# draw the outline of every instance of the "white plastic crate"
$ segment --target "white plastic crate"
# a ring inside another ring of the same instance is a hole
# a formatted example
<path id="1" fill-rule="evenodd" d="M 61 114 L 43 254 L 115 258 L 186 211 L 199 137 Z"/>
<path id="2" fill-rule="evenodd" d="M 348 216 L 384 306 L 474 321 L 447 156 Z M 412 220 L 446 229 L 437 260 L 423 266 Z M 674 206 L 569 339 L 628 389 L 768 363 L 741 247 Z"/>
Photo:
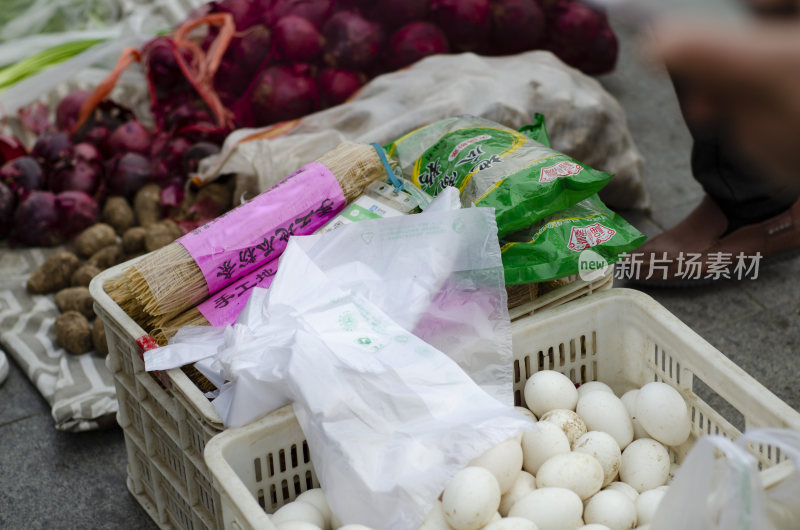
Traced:
<path id="1" fill-rule="evenodd" d="M 105 325 L 109 351 L 106 363 L 113 375 L 119 404 L 118 421 L 125 433 L 128 458 L 128 488 L 157 524 L 162 528 L 196 529 L 222 527 L 221 494 L 212 485 L 211 476 L 203 456 L 207 441 L 224 430 L 221 419 L 201 390 L 179 369 L 166 371 L 160 381 L 145 370 L 142 355 L 145 350 L 155 347 L 155 343 L 146 332 L 117 305 L 103 290 L 104 282 L 119 275 L 141 257 L 106 270 L 94 278 L 89 287 L 95 302 L 95 312 Z M 609 274 L 591 283 L 577 279 L 511 311 L 512 319 L 523 317 L 611 287 L 614 274 Z M 303 480 L 304 490 L 314 479 L 310 473 L 299 477 L 292 476 L 292 481 Z M 297 459 L 287 452 L 290 464 Z M 192 517 L 184 516 L 186 505 Z M 277 459 L 275 466 L 282 467 Z"/>
<path id="2" fill-rule="evenodd" d="M 118 421 L 125 434 L 128 463 L 128 489 L 156 523 L 163 529 L 201 530 L 221 527 L 221 513 L 219 493 L 212 487 L 211 476 L 203 458 L 205 443 L 224 429 L 219 415 L 191 380 L 179 369 L 166 371 L 160 380 L 144 370 L 142 353 L 156 345 L 153 339 L 120 308 L 103 290 L 103 283 L 131 265 L 131 261 L 106 270 L 95 278 L 90 285 L 90 291 L 95 301 L 95 312 L 104 323 L 109 350 L 106 363 L 113 375 L 119 404 Z"/>
<path id="3" fill-rule="evenodd" d="M 707 434 L 721 434 L 733 439 L 744 429 L 767 426 L 800 429 L 800 415 L 732 362 L 650 297 L 640 292 L 626 289 L 614 289 L 516 321 L 513 326 L 515 404 L 524 405 L 523 389 L 526 381 L 534 373 L 543 369 L 557 369 L 577 383 L 599 380 L 608 384 L 618 393 L 655 381 L 663 381 L 678 389 L 690 407 L 693 433 L 686 443 L 672 450 L 672 457 L 679 463 L 698 437 Z M 287 406 L 245 427 L 228 430 L 213 438 L 206 446 L 205 458 L 221 496 L 224 529 L 274 529 L 267 516 L 305 490 L 318 485 L 303 433 L 291 408 Z M 791 467 L 789 461 L 777 466 L 781 455 L 770 447 L 760 447 L 756 455 L 764 468 L 765 485 L 780 480 Z"/>

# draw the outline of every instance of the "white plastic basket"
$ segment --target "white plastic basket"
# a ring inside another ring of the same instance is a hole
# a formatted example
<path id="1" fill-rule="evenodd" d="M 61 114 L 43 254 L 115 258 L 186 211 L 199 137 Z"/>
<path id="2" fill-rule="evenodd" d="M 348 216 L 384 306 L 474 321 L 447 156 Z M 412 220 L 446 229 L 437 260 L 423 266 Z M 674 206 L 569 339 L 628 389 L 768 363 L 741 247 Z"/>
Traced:
<path id="1" fill-rule="evenodd" d="M 133 260 L 106 270 L 94 278 L 89 287 L 94 300 L 95 313 L 104 323 L 109 350 L 106 363 L 113 375 L 119 404 L 118 421 L 124 432 L 128 459 L 128 489 L 156 523 L 162 528 L 193 530 L 221 528 L 221 511 L 219 494 L 211 482 L 211 476 L 203 458 L 205 443 L 224 429 L 219 415 L 195 384 L 179 369 L 168 370 L 158 377 L 145 371 L 142 356 L 143 352 L 156 346 L 155 341 L 118 306 L 104 291 L 103 282 L 117 276 L 135 261 Z"/>
<path id="2" fill-rule="evenodd" d="M 113 301 L 103 289 L 104 282 L 119 275 L 141 257 L 105 270 L 94 278 L 89 288 L 95 302 L 95 312 L 105 325 L 109 352 L 106 363 L 113 375 L 119 404 L 118 421 L 125 434 L 128 460 L 128 488 L 137 500 L 161 528 L 197 529 L 222 527 L 222 511 L 219 490 L 212 486 L 211 475 L 203 458 L 204 449 L 210 439 L 224 430 L 221 418 L 199 388 L 179 369 L 169 370 L 157 377 L 145 371 L 142 356 L 144 351 L 156 346 L 150 336 Z M 577 279 L 511 311 L 512 318 L 520 318 L 611 287 L 614 275 L 610 273 L 603 278 L 590 282 Z M 290 464 L 297 459 L 287 452 Z M 307 489 L 309 476 L 303 475 Z"/>
<path id="3" fill-rule="evenodd" d="M 741 369 L 650 297 L 640 292 L 626 289 L 613 289 L 517 321 L 513 324 L 514 382 L 515 403 L 524 405 L 523 389 L 526 381 L 534 373 L 543 369 L 556 369 L 578 383 L 597 380 L 607 383 L 618 393 L 655 381 L 663 381 L 678 389 L 691 408 L 692 435 L 686 443 L 672 450 L 672 457 L 679 463 L 698 436 L 719 433 L 733 439 L 744 429 L 767 426 L 800 429 L 800 415 Z M 221 496 L 223 528 L 235 530 L 274 528 L 267 516 L 302 492 L 318 485 L 303 433 L 291 408 L 287 406 L 245 427 L 228 430 L 213 438 L 206 446 L 205 458 Z M 755 454 L 765 470 L 765 485 L 780 480 L 791 464 L 787 461 L 779 465 L 780 454 L 769 447 L 760 447 Z"/>

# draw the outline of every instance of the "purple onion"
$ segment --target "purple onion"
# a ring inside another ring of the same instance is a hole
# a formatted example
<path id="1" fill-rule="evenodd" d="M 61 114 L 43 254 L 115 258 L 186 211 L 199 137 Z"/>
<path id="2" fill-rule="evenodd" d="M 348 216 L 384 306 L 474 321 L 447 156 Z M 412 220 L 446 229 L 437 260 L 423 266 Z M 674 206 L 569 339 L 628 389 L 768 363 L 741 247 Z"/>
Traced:
<path id="1" fill-rule="evenodd" d="M 127 153 L 122 155 L 116 155 L 107 163 L 106 178 L 106 186 L 110 194 L 115 195 L 122 195 L 131 200 L 136 192 L 146 183 L 150 180 L 152 174 L 149 160 L 143 156 L 137 153 Z"/>
<path id="2" fill-rule="evenodd" d="M 7 186 L 4 183 L 0 182 L 0 238 L 5 237 L 11 230 L 13 215 L 16 207 L 17 199 L 16 194 Z"/>
<path id="3" fill-rule="evenodd" d="M 55 165 L 49 179 L 49 187 L 52 191 L 59 192 L 70 190 L 82 191 L 90 195 L 95 194 L 102 184 L 104 175 L 103 159 L 98 149 L 91 144 L 84 142 L 76 145 L 66 151 L 62 157 Z"/>
<path id="4" fill-rule="evenodd" d="M 90 96 L 91 92 L 87 90 L 75 90 L 63 98 L 59 103 L 56 110 L 56 125 L 59 130 L 63 131 L 70 132 L 76 124 L 78 120 L 81 108 L 84 103 Z"/>
<path id="5" fill-rule="evenodd" d="M 41 164 L 45 166 L 51 165 L 58 161 L 62 153 L 68 149 L 72 144 L 69 135 L 65 132 L 57 132 L 53 133 L 45 133 L 40 136 L 34 145 L 31 154 Z"/>
<path id="6" fill-rule="evenodd" d="M 123 154 L 128 152 L 144 154 L 150 152 L 151 138 L 151 133 L 142 125 L 138 121 L 132 120 L 122 124 L 114 130 L 108 139 L 108 149 L 113 154 Z"/>
<path id="7" fill-rule="evenodd" d="M 55 199 L 60 222 L 59 223 L 61 233 L 66 237 L 70 238 L 76 235 L 95 223 L 97 220 L 99 208 L 97 202 L 87 194 L 81 191 L 72 190 L 62 192 L 57 195 Z"/>
<path id="8" fill-rule="evenodd" d="M 13 241 L 30 246 L 50 246 L 58 244 L 64 241 L 63 235 L 59 228 L 60 224 L 60 219 L 55 196 L 52 192 L 35 190 L 22 199 L 14 214 Z"/>
<path id="9" fill-rule="evenodd" d="M 8 187 L 18 195 L 23 195 L 33 190 L 43 189 L 45 186 L 45 177 L 40 164 L 32 156 L 23 156 L 5 163 L 0 169 L 0 181 L 4 182 Z"/>

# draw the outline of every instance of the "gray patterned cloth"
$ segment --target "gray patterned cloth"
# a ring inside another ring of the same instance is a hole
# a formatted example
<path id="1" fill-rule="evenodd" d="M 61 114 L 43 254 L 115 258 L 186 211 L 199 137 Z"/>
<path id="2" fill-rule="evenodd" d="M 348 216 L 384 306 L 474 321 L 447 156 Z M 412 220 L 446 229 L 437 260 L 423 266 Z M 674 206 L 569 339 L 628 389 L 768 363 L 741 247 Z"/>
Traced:
<path id="1" fill-rule="evenodd" d="M 59 314 L 52 295 L 30 295 L 25 288 L 28 276 L 56 249 L 10 249 L 3 244 L 0 248 L 0 346 L 18 365 L 52 407 L 52 414 L 56 429 L 77 432 L 116 426 L 115 415 L 118 409 L 112 373 L 106 368 L 104 358 L 94 352 L 77 356 L 68 353 L 57 345 L 52 325 Z"/>

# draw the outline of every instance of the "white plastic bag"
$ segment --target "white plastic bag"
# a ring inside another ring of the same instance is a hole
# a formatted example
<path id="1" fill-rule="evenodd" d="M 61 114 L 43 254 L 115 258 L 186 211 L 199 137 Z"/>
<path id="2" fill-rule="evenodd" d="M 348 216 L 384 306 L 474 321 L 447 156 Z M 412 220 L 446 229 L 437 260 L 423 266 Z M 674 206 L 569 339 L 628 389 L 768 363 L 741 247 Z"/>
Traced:
<path id="1" fill-rule="evenodd" d="M 393 320 L 454 359 L 485 391 L 505 403 L 513 404 L 511 331 L 500 251 L 492 209 L 448 210 L 454 198 L 448 193 L 438 199 L 422 214 L 365 221 L 341 227 L 332 232 L 290 239 L 304 252 L 291 262 L 285 252 L 270 292 L 289 280 L 288 271 L 305 268 L 311 262 L 325 273 L 327 282 L 362 296 L 381 309 Z M 236 351 L 240 342 L 261 335 L 259 318 L 264 315 L 257 303 L 267 304 L 267 298 L 260 296 L 250 302 L 230 333 L 208 332 L 207 345 L 201 346 L 204 329 L 184 328 L 174 337 L 168 347 L 153 350 L 145 356 L 147 370 L 162 370 L 201 360 L 225 350 Z M 319 286 L 307 284 L 301 277 L 293 285 L 281 287 L 296 297 L 313 297 Z M 230 425 L 251 421 L 274 409 L 272 399 L 263 408 L 254 411 L 249 419 L 237 413 L 237 420 L 222 418 Z M 212 363 L 204 363 L 202 369 L 205 374 Z M 224 399 L 215 405 L 223 408 Z M 230 413 L 226 403 L 223 410 Z M 270 305 L 274 295 L 269 294 Z"/>
<path id="2" fill-rule="evenodd" d="M 705 436 L 697 440 L 681 464 L 680 468 L 658 508 L 651 525 L 651 530 L 695 529 L 712 530 L 792 530 L 800 528 L 800 476 L 796 465 L 800 460 L 800 432 L 784 429 L 764 428 L 747 431 L 734 442 L 720 435 Z M 794 472 L 774 486 L 765 490 L 755 456 L 745 448 L 746 444 L 767 445 L 780 449 L 795 465 Z"/>
<path id="3" fill-rule="evenodd" d="M 485 208 L 438 211 L 355 223 L 325 234 L 291 238 L 270 291 L 256 290 L 236 323 L 221 332 L 203 328 L 183 331 L 174 340 L 177 344 L 145 353 L 147 369 L 166 369 L 165 358 L 175 364 L 178 348 L 204 356 L 213 351 L 213 364 L 228 380 L 214 404 L 228 426 L 245 424 L 291 400 L 306 438 L 316 473 L 334 513 L 345 523 L 361 523 L 376 529 L 417 528 L 448 481 L 471 460 L 502 441 L 535 426 L 512 407 L 510 333 L 493 210 Z M 451 349 L 447 355 L 409 331 L 417 328 Z M 465 364 L 471 376 L 486 383 L 482 389 L 455 361 Z M 436 314 L 436 325 L 425 325 L 424 316 Z M 207 330 L 208 344 L 201 345 L 202 329 Z M 472 340 L 458 340 L 464 334 L 475 333 Z M 502 402 L 483 390 L 497 391 Z"/>

